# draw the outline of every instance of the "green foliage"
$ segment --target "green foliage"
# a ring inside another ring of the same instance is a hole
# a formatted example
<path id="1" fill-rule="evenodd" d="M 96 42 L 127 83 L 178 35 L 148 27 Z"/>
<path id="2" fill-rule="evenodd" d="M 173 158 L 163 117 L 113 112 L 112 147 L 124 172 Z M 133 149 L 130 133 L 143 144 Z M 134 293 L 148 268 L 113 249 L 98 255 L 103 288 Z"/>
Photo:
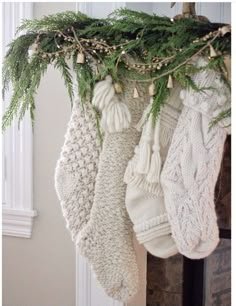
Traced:
<path id="1" fill-rule="evenodd" d="M 65 86 L 67 87 L 68 93 L 72 104 L 74 95 L 73 88 L 73 82 L 72 77 L 70 71 L 70 69 L 64 58 L 60 57 L 59 57 L 55 60 L 54 65 L 54 67 L 59 70 L 60 70 L 61 73 L 63 78 L 64 78 Z"/>
<path id="2" fill-rule="evenodd" d="M 32 121 L 34 119 L 33 112 L 35 108 L 34 97 L 37 89 L 40 83 L 41 77 L 45 72 L 47 68 L 48 63 L 46 61 L 42 61 L 39 57 L 34 57 L 31 61 L 27 63 L 20 72 L 19 80 L 13 80 L 13 94 L 11 98 L 11 102 L 4 115 L 2 122 L 2 126 L 3 130 L 10 125 L 14 117 L 14 116 L 18 116 L 20 121 L 24 116 L 26 111 L 30 108 Z"/>
<path id="3" fill-rule="evenodd" d="M 17 32 L 19 32 L 24 30 L 31 32 L 31 31 L 36 32 L 45 32 L 61 30 L 67 29 L 75 23 L 89 20 L 90 18 L 84 14 L 80 13 L 82 12 L 78 12 L 66 11 L 68 12 L 59 13 L 51 15 L 45 16 L 41 19 L 25 20 L 23 20 L 22 25 L 18 28 Z"/>
<path id="4" fill-rule="evenodd" d="M 162 106 L 164 105 L 167 98 L 169 94 L 169 90 L 167 87 L 167 86 L 168 79 L 165 77 L 162 78 L 161 78 L 155 82 L 156 93 L 154 96 L 152 105 L 151 109 L 151 113 L 153 117 L 154 120 L 156 120 L 160 112 Z"/>
<path id="5" fill-rule="evenodd" d="M 151 110 L 154 119 L 156 119 L 169 94 L 167 86 L 169 74 L 184 87 L 199 90 L 192 80 L 191 75 L 197 72 L 199 68 L 195 67 L 186 61 L 203 48 L 203 55 L 208 56 L 208 43 L 210 39 L 193 43 L 193 41 L 217 30 L 223 25 L 189 19 L 172 20 L 168 18 L 120 8 L 105 19 L 99 19 L 91 18 L 79 12 L 67 12 L 46 16 L 38 20 L 24 20 L 17 32 L 23 31 L 25 32 L 10 43 L 3 65 L 3 98 L 11 83 L 13 87 L 13 93 L 9 107 L 3 117 L 3 130 L 10 125 L 15 115 L 21 120 L 29 108 L 33 121 L 35 107 L 34 98 L 42 76 L 46 72 L 48 65 L 52 65 L 61 72 L 71 101 L 74 99 L 72 72 L 68 61 L 72 60 L 72 69 L 76 79 L 77 87 L 82 103 L 91 101 L 95 82 L 110 74 L 115 82 L 122 83 L 126 79 L 139 82 L 154 82 L 156 93 L 153 98 L 153 104 Z M 138 64 L 152 65 L 155 58 L 161 59 L 169 58 L 166 64 L 156 70 L 144 71 L 128 67 L 124 60 L 132 58 Z M 211 42 L 215 50 L 224 54 L 230 54 L 231 36 L 229 32 L 224 37 L 218 36 Z M 208 67 L 220 72 L 225 82 L 230 86 L 224 74 L 226 68 L 222 56 L 219 55 L 209 61 Z M 77 56 L 82 51 L 86 57 L 86 63 L 77 64 Z M 33 55 L 29 56 L 29 51 L 34 45 L 38 46 Z M 103 50 L 99 49 L 99 43 L 105 46 Z M 224 116 L 230 115 L 228 111 Z"/>
<path id="6" fill-rule="evenodd" d="M 95 83 L 94 76 L 91 66 L 86 63 L 84 64 L 77 64 L 76 61 L 77 57 L 77 53 L 76 52 L 73 56 L 73 69 L 75 73 L 76 77 L 77 85 L 78 86 L 76 90 L 79 94 L 81 99 L 81 102 L 84 103 L 87 101 L 91 101 L 92 97 L 93 88 Z"/>

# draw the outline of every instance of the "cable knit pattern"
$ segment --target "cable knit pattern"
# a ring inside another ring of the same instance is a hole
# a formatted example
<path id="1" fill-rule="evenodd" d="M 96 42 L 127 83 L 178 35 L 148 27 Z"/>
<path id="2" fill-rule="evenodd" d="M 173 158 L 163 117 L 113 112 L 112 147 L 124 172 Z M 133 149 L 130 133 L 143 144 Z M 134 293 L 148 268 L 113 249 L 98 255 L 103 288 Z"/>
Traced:
<path id="1" fill-rule="evenodd" d="M 201 92 L 195 93 L 192 98 L 192 90 L 183 96 L 184 107 L 176 128 L 162 173 L 161 180 L 164 191 L 166 207 L 172 230 L 173 237 L 180 253 L 190 258 L 202 258 L 207 256 L 214 250 L 218 243 L 219 239 L 219 233 L 217 223 L 217 219 L 214 207 L 214 190 L 220 168 L 224 144 L 226 138 L 227 130 L 217 125 L 209 129 L 209 125 L 212 118 L 211 110 L 216 108 L 216 104 L 221 100 L 225 102 L 222 107 L 230 103 L 230 94 L 225 85 L 221 82 L 219 87 L 223 96 L 222 98 L 217 95 L 221 94 L 213 89 L 208 90 L 207 96 Z M 219 77 L 215 72 L 208 69 L 202 73 L 200 72 L 194 76 L 195 82 L 205 87 L 214 86 L 216 80 L 219 81 Z M 209 107 L 201 107 L 207 103 Z M 196 101 L 194 105 L 192 101 Z"/>
<path id="2" fill-rule="evenodd" d="M 93 201 L 95 182 L 97 172 L 100 149 L 100 145 L 98 139 L 95 116 L 91 103 L 83 104 L 77 99 L 74 103 L 70 119 L 65 137 L 65 141 L 61 151 L 60 157 L 57 163 L 55 174 L 55 186 L 57 194 L 61 204 L 63 215 L 66 221 L 67 227 L 71 233 L 72 239 L 74 242 L 79 232 L 84 226 L 88 222 Z"/>
<path id="3" fill-rule="evenodd" d="M 135 149 L 135 153 L 133 157 L 129 162 L 124 176 L 124 180 L 127 184 L 126 199 L 126 207 L 129 215 L 134 225 L 134 230 L 139 243 L 143 243 L 145 248 L 152 254 L 158 257 L 166 258 L 177 253 L 177 248 L 171 236 L 171 229 L 165 207 L 162 189 L 160 181 L 152 182 L 148 181 L 148 174 L 139 173 L 139 170 L 137 166 L 140 154 L 140 145 L 142 145 L 142 137 L 140 143 Z M 182 106 L 182 102 L 179 97 L 181 87 L 177 86 L 170 92 L 170 96 L 162 109 L 158 120 L 160 120 L 160 129 L 157 134 L 151 132 L 150 142 L 152 147 L 156 144 L 160 151 L 160 157 L 161 167 L 163 166 L 172 137 Z M 146 133 L 145 128 L 142 133 Z M 136 126 L 139 127 L 140 123 Z M 153 129 L 156 129 L 156 125 Z"/>
<path id="4" fill-rule="evenodd" d="M 226 85 L 221 79 L 220 75 L 214 71 L 208 69 L 194 75 L 192 78 L 196 85 L 200 88 L 206 88 L 202 91 L 198 92 L 192 89 L 188 90 L 183 89 L 180 93 L 180 96 L 183 101 L 183 104 L 207 117 L 211 120 L 219 115 L 223 111 L 225 111 L 230 108 L 231 101 L 230 100 L 230 93 L 229 89 Z M 228 134 L 230 133 L 230 119 L 229 117 L 219 121 L 218 125 L 225 128 Z M 200 57 L 195 62 L 196 66 L 204 66 L 208 63 L 204 58 Z"/>
<path id="5" fill-rule="evenodd" d="M 133 84 L 127 83 L 124 92 L 124 100 L 130 111 L 132 120 L 130 128 L 126 129 L 121 133 L 106 133 L 104 138 L 103 147 L 100 157 L 99 166 L 96 182 L 94 203 L 89 221 L 79 235 L 77 240 L 79 252 L 87 258 L 91 264 L 98 280 L 109 296 L 115 299 L 125 302 L 129 300 L 137 293 L 139 286 L 139 278 L 135 252 L 133 245 L 133 235 L 132 224 L 128 216 L 125 206 L 125 193 L 126 187 L 123 181 L 124 174 L 128 161 L 132 156 L 134 149 L 138 142 L 141 134 L 134 128 L 141 116 L 146 104 L 147 96 L 147 88 L 139 88 L 140 98 L 136 99 L 133 98 Z"/>

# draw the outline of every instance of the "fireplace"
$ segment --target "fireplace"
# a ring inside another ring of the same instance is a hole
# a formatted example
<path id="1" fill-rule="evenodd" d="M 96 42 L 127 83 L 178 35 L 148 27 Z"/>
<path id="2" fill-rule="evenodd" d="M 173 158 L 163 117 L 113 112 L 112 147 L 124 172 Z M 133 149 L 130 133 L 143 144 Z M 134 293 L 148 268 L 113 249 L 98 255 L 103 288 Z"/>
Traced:
<path id="1" fill-rule="evenodd" d="M 164 259 L 156 258 L 148 253 L 147 272 L 147 306 L 231 306 L 231 224 L 231 136 L 228 136 L 225 145 L 224 155 L 221 169 L 215 191 L 215 200 L 216 210 L 218 217 L 218 223 L 220 230 L 220 243 L 214 252 L 207 258 L 200 260 L 191 260 L 179 254 L 168 259 Z"/>

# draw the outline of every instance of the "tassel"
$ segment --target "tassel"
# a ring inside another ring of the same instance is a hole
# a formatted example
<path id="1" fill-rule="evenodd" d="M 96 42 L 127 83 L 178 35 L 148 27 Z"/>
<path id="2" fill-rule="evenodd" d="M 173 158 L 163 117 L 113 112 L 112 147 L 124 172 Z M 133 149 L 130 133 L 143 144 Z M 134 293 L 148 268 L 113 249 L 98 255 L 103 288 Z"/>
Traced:
<path id="1" fill-rule="evenodd" d="M 134 87 L 133 96 L 133 98 L 139 98 L 139 94 L 137 89 L 138 88 Z"/>
<path id="2" fill-rule="evenodd" d="M 101 124 L 101 129 L 105 132 L 113 133 L 122 131 L 125 129 L 129 128 L 131 121 L 131 116 L 129 110 L 127 106 L 124 102 L 120 101 L 118 97 L 116 95 L 107 107 L 106 107 L 102 113 Z"/>
<path id="3" fill-rule="evenodd" d="M 151 155 L 152 139 L 153 135 L 153 122 L 151 117 L 149 117 L 149 118 L 143 129 L 143 130 L 139 147 L 139 156 L 137 164 L 137 172 L 143 174 L 147 174 L 149 170 L 150 167 Z"/>
<path id="4" fill-rule="evenodd" d="M 167 88 L 173 88 L 174 87 L 173 84 L 173 80 L 171 75 L 169 75 L 168 79 Z"/>
<path id="5" fill-rule="evenodd" d="M 139 121 L 136 125 L 135 127 L 137 131 L 141 132 L 146 121 L 147 121 L 148 115 L 151 109 L 153 101 L 153 97 L 152 99 L 151 97 L 150 102 L 146 108 L 145 109 L 140 120 Z"/>
<path id="6" fill-rule="evenodd" d="M 211 44 L 210 44 L 209 48 L 210 46 L 210 55 L 211 59 L 212 57 L 216 57 L 217 55 L 216 51 L 215 50 Z"/>
<path id="7" fill-rule="evenodd" d="M 93 106 L 100 111 L 103 111 L 105 107 L 109 105 L 110 101 L 111 102 L 115 95 L 115 91 L 114 88 L 112 84 L 112 79 L 110 75 L 106 76 L 105 80 L 99 82 L 95 85 L 94 92 L 93 96 L 92 103 Z"/>
<path id="8" fill-rule="evenodd" d="M 154 144 L 152 148 L 153 152 L 152 154 L 150 168 L 147 177 L 147 181 L 151 183 L 158 183 L 160 180 L 161 166 L 160 147 L 159 143 L 160 131 L 160 117 L 156 123 L 154 135 Z"/>
<path id="9" fill-rule="evenodd" d="M 113 87 L 111 76 L 108 75 L 104 80 L 99 82 L 95 85 L 93 98 L 92 103 L 102 114 L 101 121 L 101 129 L 105 132 L 115 133 L 116 132 L 120 132 L 124 129 L 129 128 L 131 121 L 131 115 L 127 106 L 124 102 L 122 102 L 121 98 L 117 96 L 115 92 L 122 91 L 120 86 L 117 82 Z"/>
<path id="10" fill-rule="evenodd" d="M 85 62 L 85 57 L 84 53 L 78 53 L 77 58 L 77 63 L 82 64 Z"/>

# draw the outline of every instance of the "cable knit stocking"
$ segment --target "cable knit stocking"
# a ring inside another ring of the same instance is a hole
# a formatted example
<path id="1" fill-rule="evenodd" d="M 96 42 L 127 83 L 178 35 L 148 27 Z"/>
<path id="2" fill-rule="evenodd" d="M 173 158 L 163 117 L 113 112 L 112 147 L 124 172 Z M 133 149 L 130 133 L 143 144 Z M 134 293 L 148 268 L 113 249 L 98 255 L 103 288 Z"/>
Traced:
<path id="1" fill-rule="evenodd" d="M 126 186 L 123 180 L 124 174 L 128 161 L 132 157 L 133 151 L 139 140 L 141 134 L 133 127 L 141 117 L 145 104 L 146 96 L 144 91 L 141 98 L 134 99 L 132 87 L 130 83 L 125 90 L 125 96 L 124 100 L 129 109 L 132 118 L 131 127 L 120 132 L 116 133 L 106 133 L 103 144 L 103 148 L 100 157 L 98 174 L 96 179 L 95 194 L 94 202 L 89 222 L 81 232 L 78 238 L 78 249 L 81 254 L 87 257 L 92 266 L 98 280 L 109 296 L 115 299 L 125 302 L 131 299 L 138 291 L 139 279 L 136 257 L 133 245 L 133 237 L 132 224 L 125 209 L 125 194 Z"/>
<path id="2" fill-rule="evenodd" d="M 225 140 L 228 131 L 226 127 L 229 123 L 227 120 L 221 121 L 221 126 L 217 124 L 209 128 L 210 121 L 222 111 L 230 108 L 230 94 L 227 86 L 220 80 L 220 76 L 215 72 L 209 69 L 198 73 L 193 78 L 194 82 L 200 87 L 213 87 L 203 91 L 197 92 L 192 90 L 186 91 L 182 91 L 181 96 L 183 100 L 184 107 L 176 128 L 163 170 L 161 179 L 164 192 L 166 207 L 174 239 L 180 253 L 190 258 L 195 259 L 206 257 L 214 250 L 218 243 L 219 239 L 219 235 L 217 223 L 217 218 L 214 206 L 214 190 L 220 168 Z M 204 65 L 207 63 L 201 58 L 197 61 L 197 65 Z"/>
<path id="3" fill-rule="evenodd" d="M 160 172 L 165 160 L 172 137 L 182 106 L 182 102 L 179 97 L 180 88 L 176 86 L 174 87 L 167 102 L 160 112 L 159 122 L 154 125 L 151 117 L 145 122 L 139 146 L 135 147 L 135 155 L 130 161 L 127 167 L 124 179 L 127 184 L 126 199 L 126 207 L 130 217 L 134 225 L 134 229 L 138 241 L 152 254 L 158 257 L 165 258 L 169 257 L 177 253 L 177 248 L 171 234 L 171 230 L 166 211 L 162 189 L 160 182 Z M 142 147 L 150 146 L 151 150 L 147 150 L 146 155 Z M 144 159 L 146 163 L 140 166 L 140 160 L 143 164 Z M 149 124 L 151 124 L 151 128 L 148 129 Z"/>
<path id="4" fill-rule="evenodd" d="M 98 162 L 100 150 L 100 145 L 98 139 L 97 130 L 94 112 L 90 103 L 83 104 L 77 99 L 74 103 L 70 119 L 65 137 L 65 141 L 56 167 L 55 176 L 55 187 L 61 204 L 63 215 L 66 221 L 67 227 L 71 234 L 73 242 L 75 241 L 79 232 L 84 226 L 88 222 L 93 201 L 94 195 L 95 180 L 97 172 Z"/>

